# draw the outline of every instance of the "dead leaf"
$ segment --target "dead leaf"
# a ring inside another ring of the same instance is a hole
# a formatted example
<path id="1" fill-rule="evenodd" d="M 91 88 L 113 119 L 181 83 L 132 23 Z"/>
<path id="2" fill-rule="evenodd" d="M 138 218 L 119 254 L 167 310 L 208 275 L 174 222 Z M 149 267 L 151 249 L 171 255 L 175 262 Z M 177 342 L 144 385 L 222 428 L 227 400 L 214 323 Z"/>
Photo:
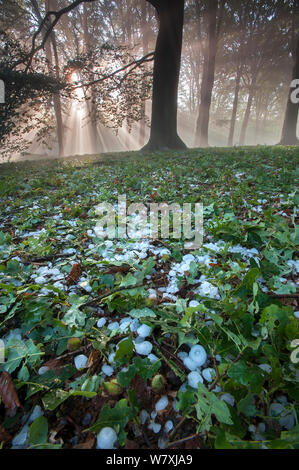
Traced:
<path id="1" fill-rule="evenodd" d="M 5 442 L 9 441 L 12 437 L 5 429 L 0 423 L 0 442 Z"/>
<path id="2" fill-rule="evenodd" d="M 82 443 L 78 444 L 73 447 L 73 449 L 92 449 L 94 445 L 95 441 L 95 437 L 91 436 L 89 437 L 88 437 L 86 441 Z"/>
<path id="3" fill-rule="evenodd" d="M 77 282 L 81 274 L 81 267 L 80 263 L 75 263 L 77 264 L 74 264 L 69 274 L 66 279 L 66 282 L 68 286 Z"/>
<path id="4" fill-rule="evenodd" d="M 0 380 L 0 395 L 4 404 L 6 408 L 13 410 L 18 407 L 22 406 L 19 400 L 15 387 L 11 378 L 10 374 L 5 371 L 1 373 Z"/>

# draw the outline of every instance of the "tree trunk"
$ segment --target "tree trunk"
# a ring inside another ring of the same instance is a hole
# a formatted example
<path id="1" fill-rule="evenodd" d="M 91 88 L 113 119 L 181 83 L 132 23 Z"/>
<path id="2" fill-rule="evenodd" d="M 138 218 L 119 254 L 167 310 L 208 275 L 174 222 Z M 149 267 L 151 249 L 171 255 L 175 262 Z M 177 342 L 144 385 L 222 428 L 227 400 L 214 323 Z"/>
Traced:
<path id="1" fill-rule="evenodd" d="M 235 89 L 233 107 L 231 120 L 229 136 L 228 141 L 228 146 L 230 147 L 233 145 L 235 129 L 236 120 L 237 112 L 239 97 L 240 86 L 241 78 L 241 67 L 239 66 L 237 70 L 236 80 L 235 85 Z"/>
<path id="2" fill-rule="evenodd" d="M 149 25 L 147 21 L 147 4 L 143 1 L 141 5 L 141 19 L 142 39 L 143 55 L 145 56 L 149 51 Z M 143 117 L 140 122 L 139 141 L 141 146 L 145 145 L 146 131 L 146 121 Z M 145 117 L 146 106 L 146 102 L 143 100 L 141 104 L 141 112 Z"/>
<path id="3" fill-rule="evenodd" d="M 291 95 L 294 89 L 290 87 L 289 95 L 286 109 L 283 127 L 280 145 L 298 145 L 299 141 L 297 137 L 297 123 L 298 119 L 299 103 L 294 103 L 291 99 Z M 292 76 L 292 81 L 299 78 L 299 37 L 298 37 L 295 55 L 294 60 L 295 58 Z"/>
<path id="4" fill-rule="evenodd" d="M 62 113 L 61 99 L 59 91 L 58 92 L 53 95 L 53 100 L 56 123 L 58 144 L 59 152 L 59 156 L 64 156 L 64 131 Z M 45 49 L 49 72 L 51 73 L 53 65 L 53 59 L 51 47 L 51 43 L 53 48 L 56 70 L 56 76 L 59 81 L 60 75 L 59 59 L 57 49 L 55 32 L 52 31 L 45 45 Z M 40 22 L 44 19 L 42 18 L 37 1 L 35 0 L 30 0 L 35 14 Z M 51 0 L 46 0 L 46 11 L 51 11 L 55 10 L 56 5 L 52 5 Z M 45 28 L 44 31 L 45 34 Z"/>
<path id="5" fill-rule="evenodd" d="M 217 48 L 217 22 L 218 0 L 209 0 L 206 15 L 206 19 L 208 26 L 208 35 L 207 44 L 204 61 L 203 75 L 201 88 L 199 112 L 196 126 L 195 141 L 195 146 L 199 146 L 204 147 L 208 146 L 208 136 L 210 116 L 210 110 L 212 99 L 212 93 L 214 85 L 215 75 L 215 68 Z"/>
<path id="6" fill-rule="evenodd" d="M 97 110 L 95 92 L 92 86 L 91 89 L 86 91 L 86 98 L 88 98 L 86 101 L 88 111 L 90 118 L 91 145 L 91 149 L 92 153 L 97 153 L 100 151 L 100 147 L 98 131 L 97 126 Z M 92 47 L 91 40 L 91 36 L 89 32 L 88 25 L 88 7 L 86 3 L 83 3 L 83 31 L 85 47 L 85 51 L 88 55 Z M 89 79 L 92 82 L 94 79 L 94 75 L 91 68 Z"/>
<path id="7" fill-rule="evenodd" d="M 250 87 L 249 92 L 248 100 L 246 109 L 242 125 L 240 136 L 240 144 L 241 146 L 245 144 L 246 134 L 250 116 L 253 101 L 254 95 L 254 91 L 257 78 L 257 74 L 254 74 Z"/>
<path id="8" fill-rule="evenodd" d="M 151 129 L 150 138 L 148 143 L 142 150 L 184 149 L 186 146 L 177 134 L 177 111 L 178 89 L 181 59 L 183 26 L 184 18 L 184 0 L 147 0 L 156 8 L 159 18 L 160 23 L 155 52 L 153 83 L 152 114 Z"/>

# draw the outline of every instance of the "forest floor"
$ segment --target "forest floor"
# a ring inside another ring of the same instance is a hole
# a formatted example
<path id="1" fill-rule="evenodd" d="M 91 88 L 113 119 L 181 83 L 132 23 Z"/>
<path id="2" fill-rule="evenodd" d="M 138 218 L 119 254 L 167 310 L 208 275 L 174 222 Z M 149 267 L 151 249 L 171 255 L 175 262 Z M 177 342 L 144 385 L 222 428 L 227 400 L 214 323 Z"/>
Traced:
<path id="1" fill-rule="evenodd" d="M 5 361 L 0 364 L 0 448 L 94 448 L 114 445 L 118 448 L 181 448 L 299 448 L 299 424 L 298 350 L 299 338 L 298 277 L 298 198 L 297 187 L 299 148 L 279 146 L 193 150 L 145 155 L 137 152 L 49 161 L 4 164 L 0 167 L 0 335 L 5 345 Z M 126 195 L 128 204 L 141 201 L 147 208 L 152 203 L 204 203 L 204 244 L 199 249 L 186 250 L 183 239 L 124 239 L 104 240 L 94 232 L 98 218 L 95 208 L 101 202 L 118 203 L 118 195 Z M 109 442 L 107 430 L 100 432 L 105 427 L 114 428 Z"/>

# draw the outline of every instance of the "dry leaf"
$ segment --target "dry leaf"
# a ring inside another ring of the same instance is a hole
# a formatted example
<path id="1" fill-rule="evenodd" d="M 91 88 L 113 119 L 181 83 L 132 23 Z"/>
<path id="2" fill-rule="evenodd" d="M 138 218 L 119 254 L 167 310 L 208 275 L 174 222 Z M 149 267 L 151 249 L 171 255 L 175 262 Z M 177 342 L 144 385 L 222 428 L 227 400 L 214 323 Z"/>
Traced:
<path id="1" fill-rule="evenodd" d="M 6 408 L 13 410 L 18 407 L 22 407 L 18 397 L 15 387 L 11 378 L 10 374 L 5 371 L 1 373 L 0 380 L 0 395 L 4 404 Z"/>
<path id="2" fill-rule="evenodd" d="M 69 274 L 66 279 L 66 282 L 68 286 L 77 282 L 81 274 L 81 267 L 80 263 L 75 263 L 77 264 L 74 264 Z"/>

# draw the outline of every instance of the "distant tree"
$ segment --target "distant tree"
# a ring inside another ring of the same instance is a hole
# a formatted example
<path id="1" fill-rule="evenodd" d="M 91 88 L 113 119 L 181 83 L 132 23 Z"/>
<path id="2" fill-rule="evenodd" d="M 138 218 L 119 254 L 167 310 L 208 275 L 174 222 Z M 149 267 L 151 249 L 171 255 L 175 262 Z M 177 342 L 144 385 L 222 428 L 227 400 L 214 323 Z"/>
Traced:
<path id="1" fill-rule="evenodd" d="M 283 127 L 280 145 L 298 145 L 299 141 L 297 137 L 297 125 L 298 119 L 299 103 L 292 102 L 291 95 L 295 88 L 290 87 Z M 292 81 L 297 79 L 299 79 L 299 36 L 298 36 L 296 49 L 293 54 L 294 63 L 292 77 Z"/>
<path id="2" fill-rule="evenodd" d="M 152 115 L 150 137 L 149 141 L 143 150 L 182 149 L 187 147 L 178 135 L 177 130 L 178 88 L 181 62 L 182 40 L 184 17 L 184 0 L 147 0 L 156 8 L 159 19 L 159 31 L 156 44 L 154 64 L 152 108 Z"/>

